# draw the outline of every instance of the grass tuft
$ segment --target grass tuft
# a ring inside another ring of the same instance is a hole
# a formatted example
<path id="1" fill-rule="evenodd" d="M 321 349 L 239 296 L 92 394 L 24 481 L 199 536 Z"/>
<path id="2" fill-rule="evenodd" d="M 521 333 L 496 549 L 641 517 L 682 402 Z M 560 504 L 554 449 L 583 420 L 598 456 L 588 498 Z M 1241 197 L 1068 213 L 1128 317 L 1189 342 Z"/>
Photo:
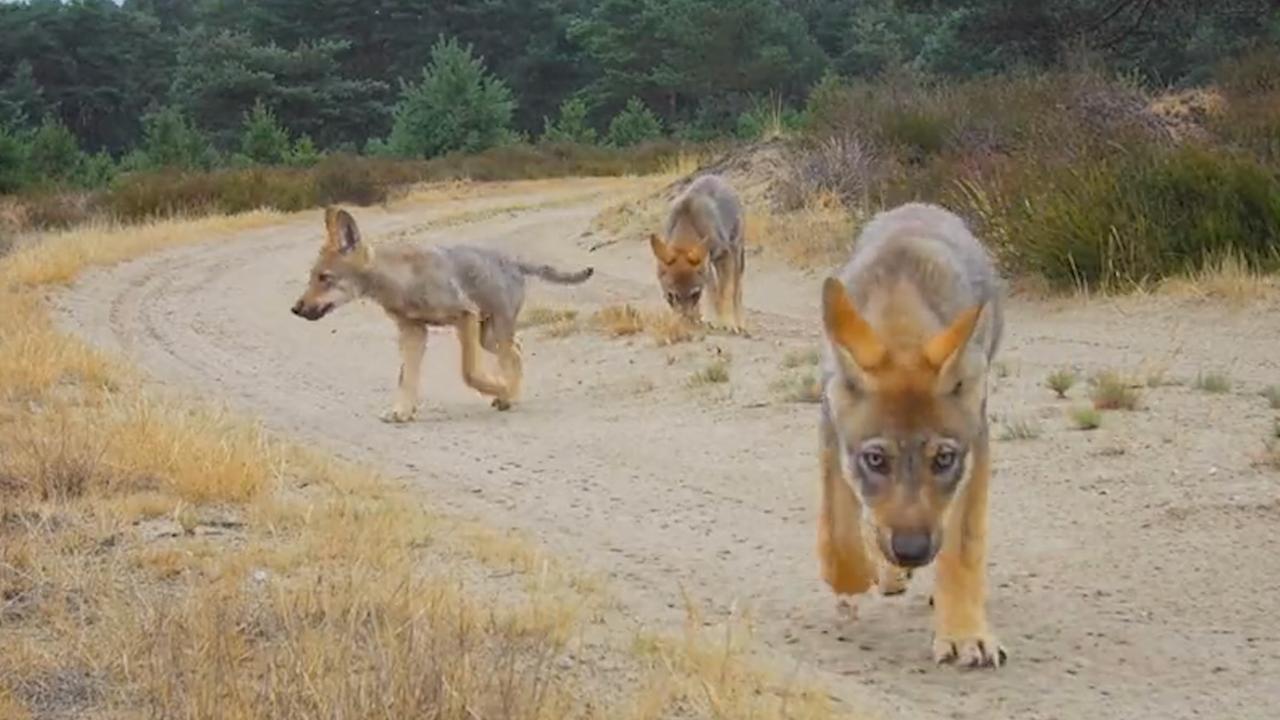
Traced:
<path id="1" fill-rule="evenodd" d="M 635 335 L 645 330 L 645 318 L 641 312 L 629 304 L 603 307 L 593 317 L 593 325 L 610 337 L 621 337 Z"/>
<path id="2" fill-rule="evenodd" d="M 1046 387 L 1054 391 L 1059 399 L 1065 399 L 1067 393 L 1075 384 L 1077 380 L 1077 375 L 1073 370 L 1066 368 L 1062 368 L 1051 373 L 1046 380 Z"/>
<path id="3" fill-rule="evenodd" d="M 1130 411 L 1138 409 L 1141 397 L 1141 393 L 1139 389 L 1119 374 L 1113 371 L 1102 371 L 1090 378 L 1090 397 L 1095 408 L 1099 410 L 1125 410 Z"/>
<path id="4" fill-rule="evenodd" d="M 1032 419 L 1017 419 L 1003 423 L 1000 436 L 1000 440 L 1013 441 L 1032 440 L 1041 437 L 1042 429 L 1039 423 Z"/>
<path id="5" fill-rule="evenodd" d="M 1079 405 L 1072 408 L 1069 413 L 1070 418 L 1074 427 L 1078 429 L 1087 431 L 1096 429 L 1100 427 L 1102 422 L 1102 415 L 1100 411 L 1094 407 L 1087 405 Z"/>
<path id="6" fill-rule="evenodd" d="M 724 359 L 716 359 L 697 372 L 693 373 L 689 379 L 689 384 L 694 387 L 726 383 L 730 381 L 729 362 Z"/>
<path id="7" fill-rule="evenodd" d="M 1212 394 L 1222 394 L 1230 392 L 1232 385 L 1232 381 L 1228 375 L 1219 371 L 1210 371 L 1206 372 L 1199 372 L 1193 382 L 1193 387 L 1198 390 Z"/>
<path id="8" fill-rule="evenodd" d="M 797 403 L 816 403 L 821 401 L 822 388 L 816 373 L 810 368 L 793 372 L 773 382 L 770 387 L 783 401 Z"/>
<path id="9" fill-rule="evenodd" d="M 1280 409 L 1280 385 L 1271 385 L 1264 389 L 1261 394 L 1268 401 L 1269 405 L 1272 409 Z"/>
<path id="10" fill-rule="evenodd" d="M 821 356 L 818 349 L 814 348 L 812 349 L 791 351 L 785 354 L 781 362 L 783 369 L 792 369 L 816 366 L 820 361 Z"/>

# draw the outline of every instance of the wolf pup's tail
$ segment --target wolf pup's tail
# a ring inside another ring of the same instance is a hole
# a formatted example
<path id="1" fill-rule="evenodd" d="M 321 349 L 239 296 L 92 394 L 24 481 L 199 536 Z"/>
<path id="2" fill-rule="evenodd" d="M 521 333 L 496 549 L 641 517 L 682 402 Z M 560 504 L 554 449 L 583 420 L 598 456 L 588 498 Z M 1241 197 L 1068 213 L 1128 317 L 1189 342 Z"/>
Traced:
<path id="1" fill-rule="evenodd" d="M 533 275 L 550 282 L 560 284 L 578 284 L 584 282 L 594 274 L 594 267 L 588 267 L 580 271 L 572 273 L 561 271 L 549 265 L 528 264 L 523 262 L 518 265 L 525 275 Z"/>

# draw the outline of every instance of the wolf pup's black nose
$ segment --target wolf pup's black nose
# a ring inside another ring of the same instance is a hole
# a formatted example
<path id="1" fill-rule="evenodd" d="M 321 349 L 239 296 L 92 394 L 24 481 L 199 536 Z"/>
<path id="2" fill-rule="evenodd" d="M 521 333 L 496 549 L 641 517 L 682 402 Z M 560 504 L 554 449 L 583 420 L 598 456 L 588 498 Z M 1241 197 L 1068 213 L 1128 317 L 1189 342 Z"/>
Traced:
<path id="1" fill-rule="evenodd" d="M 931 559 L 932 551 L 930 534 L 922 532 L 895 532 L 892 537 L 890 545 L 897 564 L 906 567 L 913 567 L 923 565 Z"/>
<path id="2" fill-rule="evenodd" d="M 294 315 L 301 316 L 302 314 L 302 302 L 298 301 L 292 306 L 291 311 Z"/>

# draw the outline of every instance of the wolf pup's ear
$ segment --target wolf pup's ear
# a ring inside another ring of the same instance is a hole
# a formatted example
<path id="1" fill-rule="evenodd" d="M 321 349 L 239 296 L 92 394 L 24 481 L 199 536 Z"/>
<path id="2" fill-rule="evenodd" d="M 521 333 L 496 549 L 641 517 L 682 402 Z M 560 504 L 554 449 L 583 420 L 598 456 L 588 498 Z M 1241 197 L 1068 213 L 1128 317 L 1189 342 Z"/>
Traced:
<path id="1" fill-rule="evenodd" d="M 705 245 L 696 245 L 687 249 L 684 253 L 689 264 L 696 267 L 701 264 L 708 254 Z"/>
<path id="2" fill-rule="evenodd" d="M 669 245 L 656 234 L 651 234 L 649 238 L 651 249 L 655 257 L 664 264 L 670 264 L 674 262 L 676 258 L 675 253 Z"/>
<path id="3" fill-rule="evenodd" d="M 361 240 L 360 232 L 353 217 L 347 211 L 328 206 L 326 210 L 326 227 L 328 238 L 328 244 L 340 253 L 345 254 L 354 250 Z"/>
<path id="4" fill-rule="evenodd" d="M 834 277 L 828 277 L 823 286 L 823 318 L 826 331 L 831 340 L 849 353 L 860 368 L 869 371 L 881 365 L 886 358 L 887 350 L 868 323 L 862 318 L 854 307 L 842 282 Z"/>
<path id="5" fill-rule="evenodd" d="M 987 305 L 983 303 L 972 307 L 958 314 L 949 327 L 938 333 L 924 345 L 923 352 L 926 360 L 935 370 L 941 371 L 957 357 L 967 346 Z"/>

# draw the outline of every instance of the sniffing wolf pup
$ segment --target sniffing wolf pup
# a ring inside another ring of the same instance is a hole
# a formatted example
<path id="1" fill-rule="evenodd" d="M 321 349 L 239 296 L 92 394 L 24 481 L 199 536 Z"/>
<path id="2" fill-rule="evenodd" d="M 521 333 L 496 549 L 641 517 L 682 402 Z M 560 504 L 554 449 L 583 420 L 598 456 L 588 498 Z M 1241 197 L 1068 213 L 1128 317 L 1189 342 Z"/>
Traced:
<path id="1" fill-rule="evenodd" d="M 429 326 L 454 326 L 461 347 L 462 375 L 467 385 L 493 398 L 493 407 L 506 411 L 520 393 L 522 374 L 521 347 L 515 336 L 516 322 L 524 300 L 525 275 L 534 275 L 558 284 L 584 283 L 594 272 L 590 267 L 575 273 L 564 273 L 549 266 L 527 264 L 494 251 L 469 246 L 431 247 L 400 243 L 374 248 L 362 240 L 359 229 L 349 212 L 330 207 L 325 210 L 327 237 L 311 270 L 308 286 L 292 308 L 293 314 L 314 321 L 353 299 L 368 297 L 379 303 L 398 326 L 401 361 L 397 395 L 391 409 L 381 417 L 388 422 L 407 422 L 414 417 L 418 400 L 420 371 Z M 483 348 L 497 355 L 503 378 L 495 379 L 482 370 L 479 349 Z"/>
<path id="2" fill-rule="evenodd" d="M 742 332 L 742 278 L 745 268 L 744 215 L 738 196 L 724 180 L 714 175 L 706 175 L 696 180 L 671 204 L 665 224 L 664 238 L 651 234 L 650 245 L 657 262 L 658 278 L 667 303 L 685 318 L 697 322 L 702 318 L 699 307 L 704 288 L 709 288 L 719 321 L 733 332 Z"/>
<path id="3" fill-rule="evenodd" d="M 848 264 L 824 282 L 822 304 L 825 330 L 821 438 L 822 493 L 818 527 L 818 550 L 823 578 L 839 596 L 861 594 L 877 583 L 885 594 L 903 591 L 911 570 L 937 560 L 932 654 L 936 661 L 999 668 L 1007 653 L 990 631 L 985 615 L 987 510 L 991 463 L 986 405 L 988 368 L 998 348 L 1003 330 L 1002 285 L 987 253 L 957 216 L 937 206 L 913 203 L 879 214 L 862 231 Z"/>

